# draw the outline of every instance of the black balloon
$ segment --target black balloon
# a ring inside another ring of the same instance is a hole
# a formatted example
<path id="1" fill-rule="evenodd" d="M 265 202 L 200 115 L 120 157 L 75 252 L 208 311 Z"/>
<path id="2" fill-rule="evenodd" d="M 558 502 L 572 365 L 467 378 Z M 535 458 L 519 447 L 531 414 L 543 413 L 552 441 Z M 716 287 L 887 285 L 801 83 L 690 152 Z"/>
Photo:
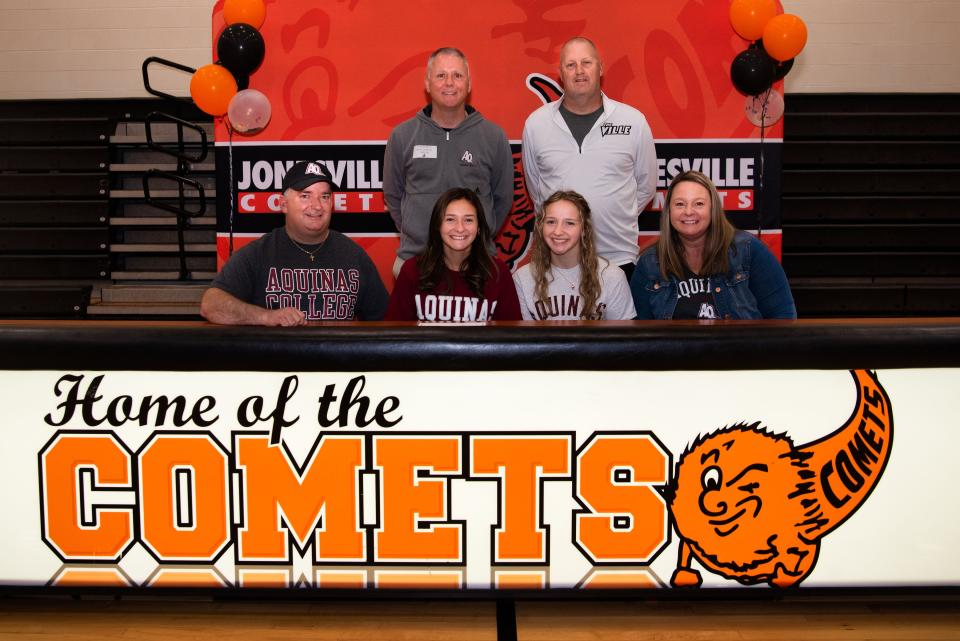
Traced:
<path id="1" fill-rule="evenodd" d="M 249 89 L 249 75 L 241 75 L 234 72 L 230 72 L 237 84 L 237 89 L 240 90 Z M 216 60 L 213 64 L 229 69 L 224 65 L 222 61 Z"/>
<path id="2" fill-rule="evenodd" d="M 792 68 L 794 64 L 794 59 L 790 59 L 783 62 L 776 62 L 775 69 L 774 82 L 781 80 L 787 75 Z"/>
<path id="3" fill-rule="evenodd" d="M 763 46 L 762 40 L 758 40 L 750 45 L 749 49 L 759 51 L 769 58 L 775 69 L 773 83 L 783 79 L 787 75 L 794 65 L 794 59 L 790 59 L 786 61 L 781 62 L 773 58 L 768 54 Z"/>
<path id="4" fill-rule="evenodd" d="M 237 78 L 248 76 L 259 67 L 263 60 L 265 52 L 264 40 L 258 30 L 251 26 L 243 23 L 235 23 L 225 28 L 218 39 L 217 50 L 219 61 Z"/>
<path id="5" fill-rule="evenodd" d="M 771 87 L 775 76 L 775 65 L 773 61 L 767 54 L 756 49 L 749 48 L 736 56 L 731 66 L 731 79 L 735 87 L 742 93 L 746 95 L 758 95 Z"/>

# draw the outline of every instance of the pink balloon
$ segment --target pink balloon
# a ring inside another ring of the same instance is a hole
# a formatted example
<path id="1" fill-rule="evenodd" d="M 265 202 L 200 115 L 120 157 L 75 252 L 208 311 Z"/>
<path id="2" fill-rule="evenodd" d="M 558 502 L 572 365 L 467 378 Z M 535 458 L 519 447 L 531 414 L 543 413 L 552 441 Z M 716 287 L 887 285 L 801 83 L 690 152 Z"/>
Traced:
<path id="1" fill-rule="evenodd" d="M 758 127 L 768 127 L 780 120 L 784 113 L 784 98 L 779 92 L 772 88 L 756 96 L 747 96 L 745 104 L 745 115 L 749 122 Z"/>
<path id="2" fill-rule="evenodd" d="M 246 89 L 236 93 L 229 103 L 227 114 L 230 124 L 235 132 L 250 135 L 260 131 L 267 126 L 271 117 L 271 106 L 268 98 L 260 91 L 253 89 Z"/>

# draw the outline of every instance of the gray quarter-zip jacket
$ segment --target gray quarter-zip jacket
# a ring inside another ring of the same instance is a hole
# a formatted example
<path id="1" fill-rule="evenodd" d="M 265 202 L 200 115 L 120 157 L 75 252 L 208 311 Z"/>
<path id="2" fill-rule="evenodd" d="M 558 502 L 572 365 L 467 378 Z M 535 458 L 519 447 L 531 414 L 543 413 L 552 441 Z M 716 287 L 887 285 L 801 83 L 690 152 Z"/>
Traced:
<path id="1" fill-rule="evenodd" d="M 494 236 L 512 208 L 514 185 L 514 165 L 510 146 L 504 131 L 497 125 L 484 119 L 480 112 L 468 106 L 466 119 L 455 128 L 447 131 L 430 118 L 430 105 L 393 129 L 385 148 L 383 189 L 385 201 L 394 222 L 402 237 L 398 256 L 404 260 L 423 252 L 426 245 L 430 217 L 435 202 L 442 193 L 454 187 L 465 187 L 476 191 L 483 205 L 487 222 Z"/>

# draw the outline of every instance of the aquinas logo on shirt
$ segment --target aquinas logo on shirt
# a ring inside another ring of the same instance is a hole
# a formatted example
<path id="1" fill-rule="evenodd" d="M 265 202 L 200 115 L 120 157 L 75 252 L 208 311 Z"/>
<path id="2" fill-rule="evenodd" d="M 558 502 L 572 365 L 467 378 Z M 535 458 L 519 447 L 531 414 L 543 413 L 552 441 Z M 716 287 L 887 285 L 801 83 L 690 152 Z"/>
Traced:
<path id="1" fill-rule="evenodd" d="M 710 278 L 691 277 L 678 282 L 678 296 L 684 298 L 689 298 L 695 295 L 702 294 L 709 294 L 711 287 L 710 282 Z"/>
<path id="2" fill-rule="evenodd" d="M 418 319 L 422 321 L 435 322 L 462 322 L 485 321 L 493 320 L 497 302 L 473 297 L 426 294 L 415 294 L 414 299 Z"/>
<path id="3" fill-rule="evenodd" d="M 685 318 L 690 318 L 689 314 L 694 314 L 697 319 L 715 319 L 719 318 L 713 297 L 710 278 L 702 278 L 693 276 L 678 282 L 677 292 L 678 298 L 678 309 L 683 308 L 684 310 L 680 317 Z"/>
<path id="4" fill-rule="evenodd" d="M 569 318 L 578 319 L 582 317 L 580 312 L 582 299 L 579 295 L 550 295 L 546 301 L 538 300 L 534 302 L 534 310 L 538 320 L 547 320 L 553 318 L 560 318 L 565 319 Z M 586 320 L 600 320 L 604 318 L 605 303 L 598 303 L 595 313 L 590 315 Z"/>
<path id="5" fill-rule="evenodd" d="M 472 153 L 467 149 L 461 157 L 461 165 L 474 165 Z"/>
<path id="6" fill-rule="evenodd" d="M 294 307 L 300 309 L 308 320 L 349 320 L 354 318 L 360 283 L 360 271 L 355 269 L 337 269 L 329 268 L 307 269 L 296 269 L 271 267 L 268 272 L 264 296 L 266 309 L 277 309 L 287 307 Z"/>
<path id="7" fill-rule="evenodd" d="M 600 126 L 601 132 L 601 136 L 605 137 L 609 135 L 629 135 L 633 125 L 620 125 L 609 123 L 605 123 Z"/>

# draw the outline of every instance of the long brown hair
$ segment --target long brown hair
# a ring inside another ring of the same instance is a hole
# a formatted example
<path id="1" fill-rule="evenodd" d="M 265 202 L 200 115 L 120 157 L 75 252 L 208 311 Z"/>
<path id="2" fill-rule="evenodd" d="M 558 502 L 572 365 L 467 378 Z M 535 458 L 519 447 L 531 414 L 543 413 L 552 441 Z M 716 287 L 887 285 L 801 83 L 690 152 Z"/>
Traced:
<path id="1" fill-rule="evenodd" d="M 551 269 L 551 252 L 543 236 L 543 225 L 548 207 L 560 201 L 566 201 L 572 204 L 579 212 L 582 229 L 579 247 L 580 279 L 579 293 L 583 304 L 580 318 L 589 320 L 593 318 L 601 291 L 600 279 L 598 273 L 598 259 L 595 246 L 591 211 L 585 197 L 574 191 L 558 191 L 546 199 L 536 217 L 534 239 L 531 255 L 531 269 L 535 285 L 534 293 L 537 300 L 545 304 L 548 297 L 548 284 L 556 278 L 552 273 L 548 283 L 547 276 Z"/>
<path id="2" fill-rule="evenodd" d="M 728 256 L 736 231 L 723 211 L 721 198 L 712 180 L 700 171 L 687 171 L 675 176 L 668 189 L 660 219 L 660 234 L 656 244 L 656 250 L 662 276 L 665 280 L 672 276 L 682 280 L 690 269 L 684 256 L 684 250 L 679 234 L 670 223 L 670 210 L 673 194 L 677 185 L 684 182 L 692 182 L 702 186 L 708 191 L 711 203 L 710 214 L 710 224 L 707 231 L 703 253 L 703 261 L 699 276 L 710 276 L 725 273 L 728 269 Z"/>
<path id="3" fill-rule="evenodd" d="M 497 275 L 496 266 L 489 254 L 487 248 L 491 243 L 491 235 L 480 199 L 475 191 L 465 188 L 453 188 L 440 195 L 433 208 L 429 225 L 428 237 L 425 252 L 416 258 L 420 274 L 419 289 L 424 292 L 437 291 L 442 281 L 444 287 L 443 291 L 451 291 L 453 284 L 448 274 L 444 260 L 444 246 L 440 231 L 442 220 L 448 206 L 455 201 L 465 200 L 475 209 L 478 223 L 478 233 L 471 246 L 469 255 L 459 270 L 473 293 L 478 297 L 483 298 L 484 287 L 488 279 Z"/>

